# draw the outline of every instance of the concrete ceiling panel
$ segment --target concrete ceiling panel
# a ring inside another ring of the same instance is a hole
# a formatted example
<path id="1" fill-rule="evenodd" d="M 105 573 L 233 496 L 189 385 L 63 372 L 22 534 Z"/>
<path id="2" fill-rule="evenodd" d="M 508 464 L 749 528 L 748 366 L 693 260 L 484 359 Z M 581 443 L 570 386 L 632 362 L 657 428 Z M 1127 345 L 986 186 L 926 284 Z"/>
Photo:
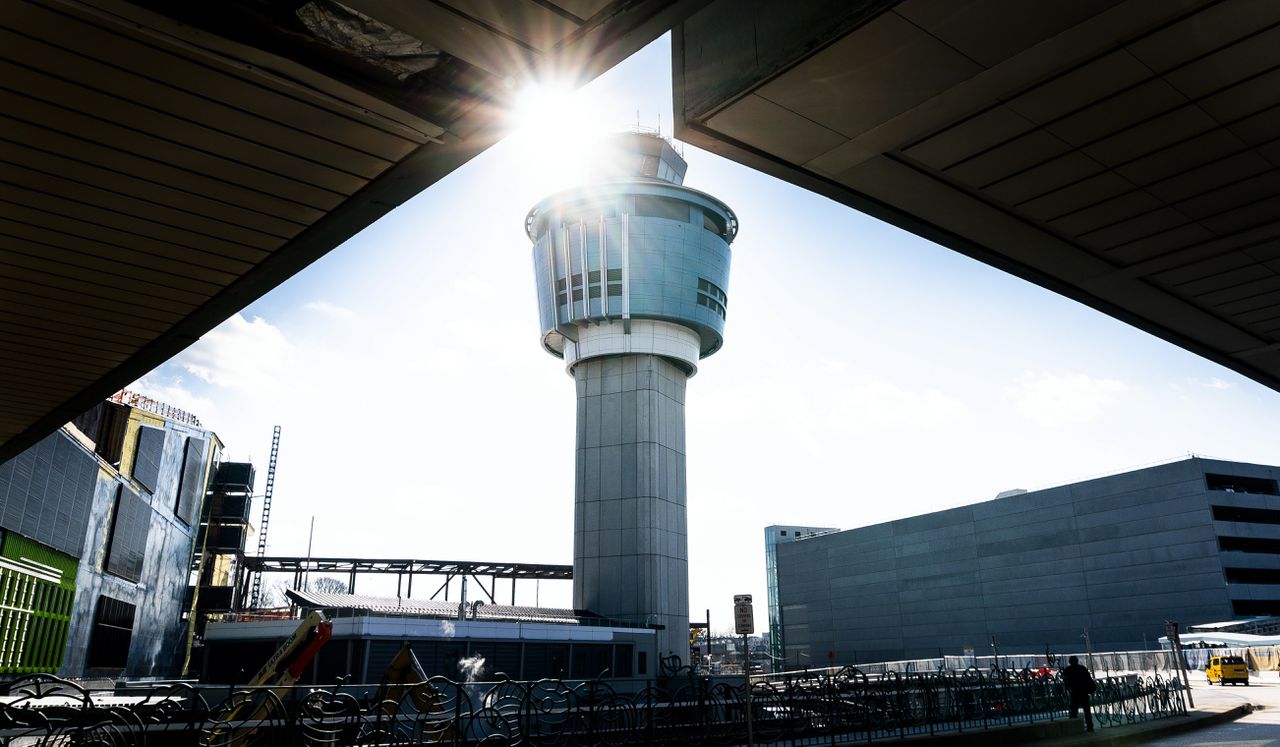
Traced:
<path id="1" fill-rule="evenodd" d="M 1116 50 L 1036 85 L 1012 97 L 1007 106 L 1037 123 L 1046 124 L 1092 104 L 1097 101 L 1150 78 L 1151 70 L 1124 50 Z"/>
<path id="2" fill-rule="evenodd" d="M 1271 164 L 1253 152 L 1236 152 L 1205 164 L 1186 169 L 1164 178 L 1146 182 L 1145 189 L 1165 201 L 1174 202 L 1256 175 L 1272 168 Z"/>
<path id="3" fill-rule="evenodd" d="M 492 29 L 511 36 L 545 53 L 571 33 L 579 29 L 579 24 L 563 15 L 530 0 L 446 0 L 445 4 L 464 15 L 483 22 Z"/>
<path id="4" fill-rule="evenodd" d="M 1261 265 L 1255 265 L 1256 272 L 1250 274 L 1246 282 L 1240 282 L 1227 287 L 1200 294 L 1196 300 L 1213 307 L 1226 307 L 1254 302 L 1251 308 L 1256 308 L 1261 305 L 1274 304 L 1280 289 L 1280 274 L 1275 274 Z"/>
<path id="5" fill-rule="evenodd" d="M 1229 270 L 1225 269 L 1208 276 L 1174 285 L 1176 292 L 1193 297 L 1243 287 L 1257 280 L 1262 276 L 1275 274 L 1260 263 L 1253 260 L 1243 253 L 1236 253 L 1230 258 L 1243 262 L 1240 266 Z"/>
<path id="6" fill-rule="evenodd" d="M 991 184 L 984 188 L 984 193 L 1007 204 L 1019 206 L 1080 181 L 1099 174 L 1105 167 L 1077 151 L 1070 151 L 1041 164 Z M 1060 214 L 1066 210 L 1060 210 L 1052 215 Z"/>
<path id="7" fill-rule="evenodd" d="M 1165 74 L 1163 78 L 1189 97 L 1198 98 L 1238 83 L 1251 77 L 1265 72 L 1280 62 L 1280 26 L 1245 38 L 1202 58 L 1194 60 Z"/>
<path id="8" fill-rule="evenodd" d="M 997 106 L 964 120 L 905 149 L 905 155 L 941 171 L 959 161 L 1001 144 L 1033 129 L 1035 124 L 1007 107 Z"/>
<path id="9" fill-rule="evenodd" d="M 1115 167 L 1115 172 L 1140 185 L 1154 184 L 1186 172 L 1209 166 L 1222 160 L 1229 159 L 1248 151 L 1248 147 L 1241 139 L 1224 129 L 1216 129 Z M 1206 189 L 1214 185 L 1206 185 Z"/>
<path id="10" fill-rule="evenodd" d="M 1280 134 L 1280 105 L 1265 110 L 1228 125 L 1231 132 L 1238 136 L 1247 144 L 1260 146 L 1272 144 Z"/>
<path id="11" fill-rule="evenodd" d="M 552 0 L 552 4 L 565 10 L 580 19 L 587 20 L 591 18 L 604 9 L 609 6 L 612 0 Z"/>
<path id="12" fill-rule="evenodd" d="M 1083 0 L 1059 3 L 1031 3 L 1020 0 L 970 0 L 966 2 L 951 0 L 905 0 L 894 11 L 984 67 L 991 67 L 1061 31 L 1118 4 L 1120 0 Z"/>
<path id="13" fill-rule="evenodd" d="M 1267 0 L 1233 0 L 1235 1 L 1205 4 L 1179 21 L 1126 45 L 1132 54 L 1156 72 L 1163 72 L 1244 38 L 1280 21 L 1280 4 Z"/>
<path id="14" fill-rule="evenodd" d="M 1280 212 L 1280 201 L 1275 198 L 1269 198 L 1261 201 L 1243 205 L 1232 210 L 1220 213 L 1214 216 L 1201 219 L 1199 223 L 1219 235 L 1225 235 L 1268 223 Z"/>
<path id="15" fill-rule="evenodd" d="M 1131 191 L 1135 188 L 1133 183 L 1112 172 L 1104 172 L 1077 181 L 1019 205 L 1021 210 L 1030 216 L 1046 222 L 1084 208 L 1099 201 Z"/>
<path id="16" fill-rule="evenodd" d="M 1100 250 L 1110 250 L 1190 223 L 1189 219 L 1176 209 L 1167 207 L 1147 212 L 1115 224 L 1079 234 L 1079 240 L 1087 246 Z"/>
<path id="17" fill-rule="evenodd" d="M 1280 171 L 1272 170 L 1249 178 L 1202 193 L 1177 204 L 1179 210 L 1193 219 L 1203 219 L 1232 210 L 1236 206 L 1250 204 L 1280 196 Z"/>
<path id="18" fill-rule="evenodd" d="M 1094 103 L 1046 125 L 1048 130 L 1074 146 L 1083 146 L 1097 141 L 1187 104 L 1187 99 L 1165 82 L 1157 79 L 1149 79 L 1110 97 L 1101 97 Z"/>
<path id="19" fill-rule="evenodd" d="M 1113 198 L 1098 202 L 1051 221 L 1049 225 L 1055 229 L 1074 236 L 1080 236 L 1101 228 L 1119 223 L 1162 207 L 1163 203 L 1153 196 L 1142 191 L 1130 191 Z"/>
<path id="20" fill-rule="evenodd" d="M 791 161 L 804 162 L 829 151 L 847 140 L 843 136 L 762 97 L 753 94 L 737 102 L 710 120 L 712 125 L 730 135 L 738 131 L 749 138 L 753 133 L 758 139 L 758 145 L 768 152 Z"/>
<path id="21" fill-rule="evenodd" d="M 1217 123 L 1199 108 L 1192 106 L 1185 106 L 1082 147 L 1083 151 L 1106 165 L 1117 166 L 1217 128 Z"/>
<path id="22" fill-rule="evenodd" d="M 947 176 L 967 185 L 980 189 L 1064 154 L 1070 150 L 1070 145 L 1044 130 L 1033 130 L 1006 143 L 963 161 L 945 170 Z"/>
<path id="23" fill-rule="evenodd" d="M 1280 69 L 1276 69 L 1241 82 L 1200 100 L 1198 105 L 1220 122 L 1231 122 L 1248 116 L 1273 106 L 1280 104 Z M 1276 68 L 1280 68 L 1279 60 Z"/>
<path id="24" fill-rule="evenodd" d="M 1209 279 L 1230 274 L 1252 266 L 1257 261 L 1242 250 L 1236 250 L 1187 265 L 1151 275 L 1151 280 L 1164 286 L 1176 289 L 1184 288 Z"/>
<path id="25" fill-rule="evenodd" d="M 891 11 L 883 14 L 860 29 L 818 52 L 760 89 L 762 96 L 847 137 L 852 137 L 914 106 L 980 71 L 981 67 Z"/>

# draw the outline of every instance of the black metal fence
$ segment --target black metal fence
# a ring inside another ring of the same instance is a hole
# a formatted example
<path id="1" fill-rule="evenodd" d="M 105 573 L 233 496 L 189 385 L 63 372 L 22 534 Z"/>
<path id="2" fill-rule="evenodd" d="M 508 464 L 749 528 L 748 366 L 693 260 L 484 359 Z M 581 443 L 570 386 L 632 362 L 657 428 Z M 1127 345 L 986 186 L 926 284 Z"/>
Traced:
<path id="1" fill-rule="evenodd" d="M 304 688 L 202 689 L 186 684 L 92 692 L 44 674 L 0 686 L 0 745 L 220 745 L 242 747 L 253 745 L 733 745 L 746 743 L 748 696 L 746 685 L 676 674 L 661 681 L 615 680 L 466 683 L 437 678 L 393 691 L 343 685 L 328 689 Z M 754 741 L 759 744 L 800 745 L 843 744 L 921 734 L 973 731 L 1066 718 L 1066 692 L 1056 676 L 1006 670 L 912 673 L 869 676 L 851 667 L 835 672 L 753 683 L 749 695 Z M 1156 676 L 1102 679 L 1093 698 L 1095 721 L 1105 727 L 1186 713 L 1177 681 Z"/>

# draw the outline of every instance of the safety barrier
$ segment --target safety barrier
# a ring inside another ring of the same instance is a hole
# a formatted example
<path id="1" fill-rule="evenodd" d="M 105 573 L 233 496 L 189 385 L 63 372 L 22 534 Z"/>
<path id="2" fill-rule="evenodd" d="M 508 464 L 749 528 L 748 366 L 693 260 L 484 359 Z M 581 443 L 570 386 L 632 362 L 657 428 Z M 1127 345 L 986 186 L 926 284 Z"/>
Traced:
<path id="1" fill-rule="evenodd" d="M 745 685 L 694 677 L 683 669 L 660 681 L 613 680 L 470 683 L 438 678 L 388 691 L 366 686 L 216 689 L 180 684 L 96 692 L 48 675 L 33 676 L 0 686 L 0 744 L 89 744 L 111 747 L 142 745 L 301 745 L 310 746 L 375 745 L 727 745 L 745 743 L 749 709 L 755 743 L 789 745 L 833 744 L 949 732 L 968 732 L 1066 718 L 1067 698 L 1060 679 L 1028 670 L 951 671 L 870 676 L 854 668 L 752 683 L 749 696 Z M 1176 682 L 1155 675 L 1102 679 L 1093 699 L 1097 724 L 1106 727 L 1186 713 Z"/>

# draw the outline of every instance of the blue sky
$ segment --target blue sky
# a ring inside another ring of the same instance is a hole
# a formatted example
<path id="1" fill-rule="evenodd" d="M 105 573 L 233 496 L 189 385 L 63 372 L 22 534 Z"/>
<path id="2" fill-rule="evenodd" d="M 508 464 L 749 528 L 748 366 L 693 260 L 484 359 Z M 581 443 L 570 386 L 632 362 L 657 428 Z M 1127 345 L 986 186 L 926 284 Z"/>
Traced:
<path id="1" fill-rule="evenodd" d="M 688 388 L 687 423 L 691 606 L 696 619 L 709 607 L 714 629 L 729 629 L 733 594 L 755 593 L 758 631 L 765 627 L 763 527 L 776 522 L 850 528 L 994 497 L 1002 489 L 1047 487 L 1194 453 L 1275 465 L 1280 394 L 1099 313 L 817 196 L 689 146 L 687 184 L 720 197 L 738 212 L 725 347 L 702 365 Z M 670 46 L 664 37 L 559 106 L 407 203 L 227 322 L 134 386 L 199 415 L 227 443 L 226 457 L 265 464 L 273 424 L 284 427 L 268 552 L 305 554 L 310 517 L 316 516 L 315 554 L 566 563 L 572 559 L 574 389 L 560 362 L 541 351 L 525 214 L 543 195 L 572 183 L 591 131 L 661 123 L 671 130 Z M 537 590 L 539 603 L 569 606 L 568 585 L 549 583 Z M 555 116 L 576 110 L 592 121 L 569 126 Z M 520 589 L 520 603 L 534 603 L 533 583 Z"/>

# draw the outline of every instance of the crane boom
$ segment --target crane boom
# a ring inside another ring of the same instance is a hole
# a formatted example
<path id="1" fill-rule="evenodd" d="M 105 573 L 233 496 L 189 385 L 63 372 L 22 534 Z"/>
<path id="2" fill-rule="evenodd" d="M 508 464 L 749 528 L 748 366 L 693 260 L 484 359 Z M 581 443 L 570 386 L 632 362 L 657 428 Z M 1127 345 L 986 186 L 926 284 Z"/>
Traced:
<path id="1" fill-rule="evenodd" d="M 264 557 L 267 544 L 267 536 L 281 432 L 281 427 L 278 425 L 274 427 L 267 474 L 263 498 L 262 511 L 258 536 L 257 558 Z M 261 590 L 262 573 L 259 569 L 254 575 L 252 582 L 250 608 L 258 608 Z"/>

